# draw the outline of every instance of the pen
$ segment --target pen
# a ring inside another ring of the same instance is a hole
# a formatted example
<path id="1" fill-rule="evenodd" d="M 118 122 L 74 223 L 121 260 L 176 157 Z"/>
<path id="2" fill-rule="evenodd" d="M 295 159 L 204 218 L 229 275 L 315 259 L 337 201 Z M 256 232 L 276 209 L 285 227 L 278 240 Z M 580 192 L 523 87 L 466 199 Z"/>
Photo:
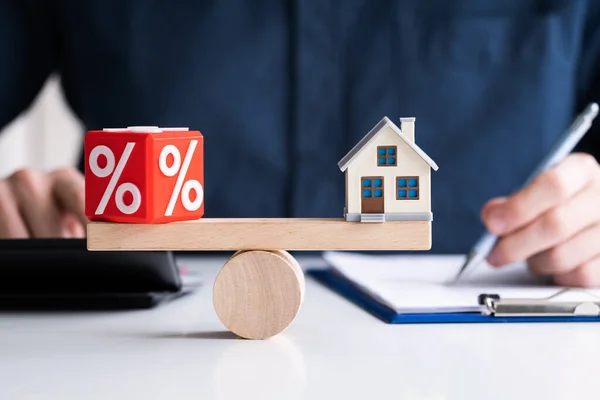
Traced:
<path id="1" fill-rule="evenodd" d="M 564 159 L 574 148 L 579 142 L 590 128 L 599 111 L 599 107 L 597 103 L 591 103 L 586 108 L 575 120 L 571 125 L 558 139 L 546 156 L 537 167 L 522 186 L 523 187 L 527 186 L 534 178 L 542 172 L 554 166 Z M 487 232 L 479 239 L 468 254 L 465 262 L 455 278 L 455 282 L 465 275 L 466 271 L 471 269 L 485 259 L 489 254 L 498 240 L 497 236 Z"/>

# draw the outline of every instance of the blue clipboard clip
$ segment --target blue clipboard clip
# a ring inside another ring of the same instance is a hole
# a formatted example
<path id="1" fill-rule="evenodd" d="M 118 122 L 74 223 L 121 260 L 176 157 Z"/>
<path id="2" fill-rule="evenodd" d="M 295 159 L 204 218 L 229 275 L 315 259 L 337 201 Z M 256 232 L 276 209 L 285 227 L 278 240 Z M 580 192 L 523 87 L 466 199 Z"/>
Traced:
<path id="1" fill-rule="evenodd" d="M 496 294 L 483 294 L 478 297 L 479 304 L 485 307 L 483 313 L 485 315 L 495 317 L 600 317 L 600 297 L 592 293 L 583 290 L 573 289 L 564 289 L 547 298 L 543 299 L 536 299 L 502 298 Z M 584 300 L 572 300 L 572 294 L 582 293 L 587 298 Z"/>

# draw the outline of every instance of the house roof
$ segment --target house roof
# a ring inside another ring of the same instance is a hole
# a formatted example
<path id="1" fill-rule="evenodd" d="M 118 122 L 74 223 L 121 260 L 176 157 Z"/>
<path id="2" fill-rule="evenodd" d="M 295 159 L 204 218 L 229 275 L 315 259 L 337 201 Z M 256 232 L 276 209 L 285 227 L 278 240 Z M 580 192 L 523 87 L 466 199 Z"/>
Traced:
<path id="1" fill-rule="evenodd" d="M 371 140 L 375 138 L 387 125 L 415 152 L 433 169 L 437 171 L 439 167 L 420 147 L 406 137 L 401 131 L 388 117 L 384 117 L 381 121 L 349 151 L 338 163 L 338 166 L 343 173 L 353 160 Z"/>

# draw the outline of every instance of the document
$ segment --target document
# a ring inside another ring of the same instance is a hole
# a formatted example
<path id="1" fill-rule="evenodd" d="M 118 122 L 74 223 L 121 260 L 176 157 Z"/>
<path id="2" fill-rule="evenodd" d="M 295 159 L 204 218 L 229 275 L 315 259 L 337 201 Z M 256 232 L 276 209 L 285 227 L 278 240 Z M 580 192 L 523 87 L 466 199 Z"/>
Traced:
<path id="1" fill-rule="evenodd" d="M 481 312 L 485 308 L 477 302 L 480 294 L 496 294 L 503 298 L 544 299 L 554 295 L 563 288 L 553 285 L 549 278 L 535 277 L 528 272 L 525 263 L 519 263 L 499 268 L 495 268 L 485 264 L 480 265 L 470 276 L 466 277 L 458 283 L 454 283 L 454 278 L 465 260 L 465 256 L 427 255 L 368 255 L 346 252 L 327 252 L 323 255 L 334 271 L 340 275 L 361 291 L 400 314 L 447 313 Z M 594 295 L 600 295 L 600 291 L 595 291 Z"/>

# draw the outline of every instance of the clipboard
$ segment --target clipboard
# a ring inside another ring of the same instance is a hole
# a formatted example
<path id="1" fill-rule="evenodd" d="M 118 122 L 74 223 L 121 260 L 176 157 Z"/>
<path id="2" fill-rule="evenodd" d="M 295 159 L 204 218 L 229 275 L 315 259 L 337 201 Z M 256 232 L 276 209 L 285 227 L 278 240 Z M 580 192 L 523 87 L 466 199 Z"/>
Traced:
<path id="1" fill-rule="evenodd" d="M 481 310 L 476 312 L 401 314 L 362 291 L 346 279 L 328 270 L 314 269 L 306 272 L 309 276 L 384 322 L 391 324 L 489 323 L 578 322 L 600 322 L 600 297 L 587 291 L 579 289 L 560 289 L 554 294 L 548 297 L 539 299 L 503 298 L 493 293 L 483 293 L 478 296 L 477 302 L 481 305 Z M 581 296 L 581 301 L 575 298 Z"/>

